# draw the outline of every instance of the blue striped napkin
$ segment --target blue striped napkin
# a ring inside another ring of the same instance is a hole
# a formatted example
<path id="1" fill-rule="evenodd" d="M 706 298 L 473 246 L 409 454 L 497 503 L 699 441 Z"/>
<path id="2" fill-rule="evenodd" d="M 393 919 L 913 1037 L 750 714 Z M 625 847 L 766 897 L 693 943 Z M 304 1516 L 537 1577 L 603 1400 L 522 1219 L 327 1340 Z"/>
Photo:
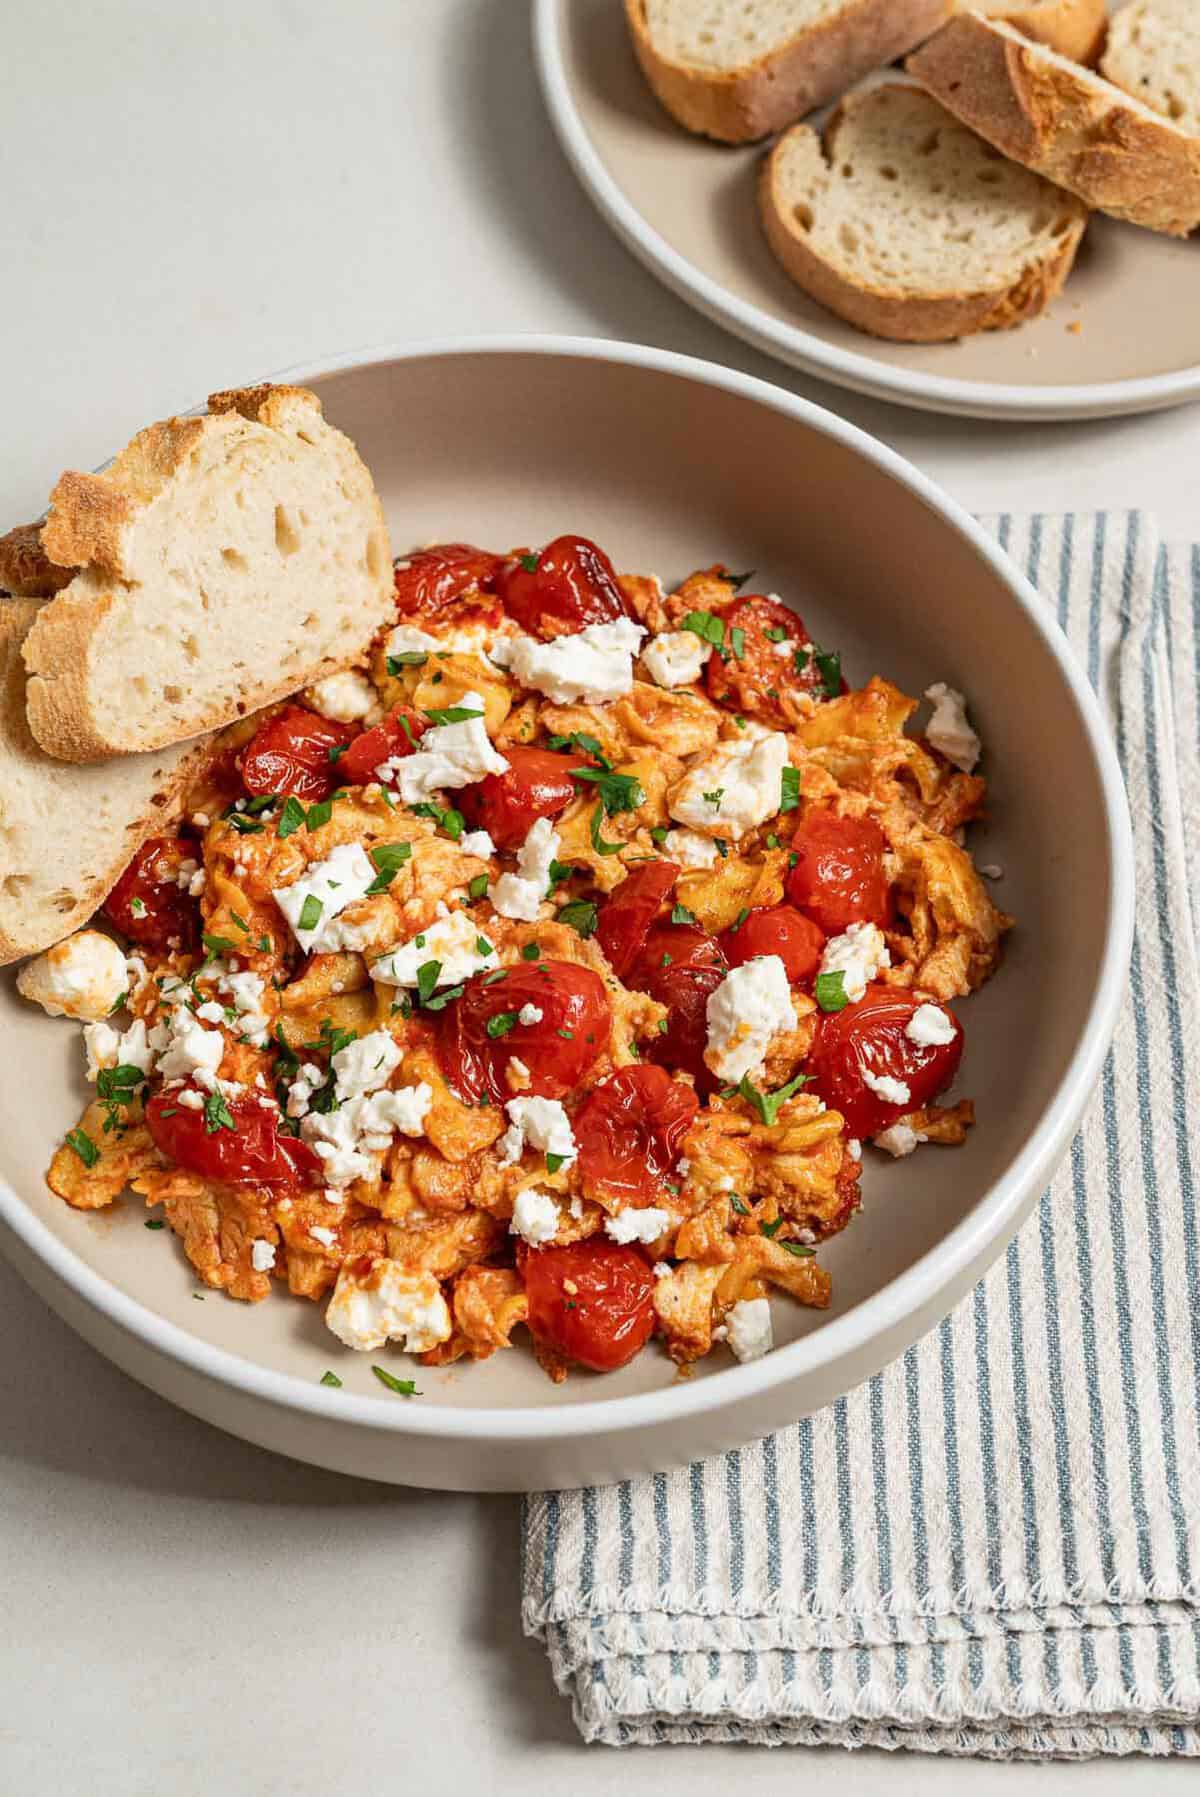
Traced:
<path id="1" fill-rule="evenodd" d="M 740 1451 L 640 1482 L 529 1498 L 525 1516 L 523 1623 L 547 1645 L 554 1677 L 586 1738 L 616 1744 L 707 1740 L 872 1746 L 1000 1757 L 1200 1752 L 1200 1245 L 1192 1107 L 1200 1103 L 1200 991 L 1187 879 L 1200 810 L 1200 550 L 1162 547 L 1144 515 L 989 520 L 1055 611 L 1109 713 L 1131 798 L 1140 874 L 1129 999 L 1097 1093 L 1064 1165 L 1007 1254 L 949 1318 L 883 1373 L 821 1413 Z"/>

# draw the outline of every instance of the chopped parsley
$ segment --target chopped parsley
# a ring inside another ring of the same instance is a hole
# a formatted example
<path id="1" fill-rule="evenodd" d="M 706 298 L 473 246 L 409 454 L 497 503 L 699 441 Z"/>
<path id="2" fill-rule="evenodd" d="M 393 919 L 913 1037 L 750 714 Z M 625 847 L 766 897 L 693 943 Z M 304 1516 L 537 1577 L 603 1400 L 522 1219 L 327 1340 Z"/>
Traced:
<path id="1" fill-rule="evenodd" d="M 421 802 L 411 807 L 414 814 L 429 817 L 454 840 L 461 840 L 465 827 L 465 819 L 460 811 L 453 808 L 444 808 L 432 802 Z"/>
<path id="2" fill-rule="evenodd" d="M 385 1369 L 377 1365 L 373 1365 L 371 1370 L 380 1383 L 394 1393 L 407 1397 L 422 1395 L 417 1389 L 413 1380 L 400 1379 Z"/>
<path id="3" fill-rule="evenodd" d="M 66 1133 L 65 1140 L 87 1168 L 93 1167 L 100 1158 L 100 1152 L 97 1146 L 82 1128 L 77 1127 Z"/>
<path id="4" fill-rule="evenodd" d="M 673 905 L 670 920 L 673 924 L 696 925 L 697 919 L 694 913 L 687 907 L 680 903 Z"/>
<path id="5" fill-rule="evenodd" d="M 218 1089 L 207 1095 L 204 1102 L 203 1113 L 206 1134 L 216 1134 L 220 1129 L 236 1130 L 236 1124 L 223 1095 Z"/>
<path id="6" fill-rule="evenodd" d="M 307 812 L 305 820 L 306 827 L 309 832 L 314 832 L 330 821 L 332 815 L 333 801 L 332 797 L 311 805 Z"/>
<path id="7" fill-rule="evenodd" d="M 249 934 L 250 927 L 240 915 L 230 910 L 230 918 L 234 925 L 244 933 Z"/>
<path id="8" fill-rule="evenodd" d="M 840 654 L 836 652 L 826 652 L 814 647 L 813 657 L 818 671 L 821 677 L 823 695 L 828 698 L 834 698 L 840 695 L 842 681 Z"/>
<path id="9" fill-rule="evenodd" d="M 229 938 L 215 934 L 203 933 L 202 938 L 203 945 L 210 955 L 218 955 L 225 952 L 236 952 L 236 944 Z"/>
<path id="10" fill-rule="evenodd" d="M 144 1228 L 155 1231 L 159 1231 L 165 1228 L 165 1222 L 161 1219 L 146 1219 L 144 1222 Z"/>
<path id="11" fill-rule="evenodd" d="M 488 889 L 489 881 L 489 876 L 485 873 L 474 877 L 469 883 L 467 888 L 469 897 L 473 900 L 479 900 L 485 897 Z"/>
<path id="12" fill-rule="evenodd" d="M 408 667 L 421 667 L 427 662 L 428 654 L 424 651 L 406 651 L 386 657 L 386 670 L 389 676 L 395 677 L 399 675 L 402 669 Z"/>
<path id="13" fill-rule="evenodd" d="M 433 724 L 441 726 L 459 724 L 482 718 L 485 713 L 462 706 L 452 706 L 445 708 L 424 709 L 423 713 Z"/>
<path id="14" fill-rule="evenodd" d="M 610 842 L 602 836 L 605 811 L 603 804 L 598 804 L 592 814 L 590 824 L 590 835 L 593 846 L 599 854 L 606 856 L 619 853 L 625 845 L 620 842 Z"/>
<path id="15" fill-rule="evenodd" d="M 741 928 L 750 915 L 750 909 L 744 906 L 738 913 L 730 928 L 730 932 L 735 932 Z"/>
<path id="16" fill-rule="evenodd" d="M 552 750 L 559 751 L 572 748 L 593 758 L 602 769 L 611 769 L 612 763 L 606 755 L 600 742 L 595 736 L 584 732 L 573 732 L 568 735 L 553 734 L 548 737 L 548 745 Z"/>
<path id="17" fill-rule="evenodd" d="M 815 1258 L 815 1251 L 813 1247 L 789 1239 L 779 1241 L 778 1246 L 797 1258 Z"/>
<path id="18" fill-rule="evenodd" d="M 724 794 L 724 788 L 719 788 L 702 794 L 703 801 L 715 810 L 719 810 Z"/>
<path id="19" fill-rule="evenodd" d="M 764 629 L 764 635 L 767 640 L 773 643 L 779 643 L 785 641 L 789 634 L 783 626 L 775 626 Z"/>
<path id="20" fill-rule="evenodd" d="M 514 1011 L 498 1013 L 489 1018 L 486 1025 L 486 1032 L 489 1038 L 498 1039 L 508 1034 L 516 1025 L 518 1021 L 518 1012 Z"/>
<path id="21" fill-rule="evenodd" d="M 789 765 L 781 769 L 781 796 L 779 810 L 783 813 L 796 809 L 800 800 L 800 771 Z"/>
<path id="22" fill-rule="evenodd" d="M 645 792 L 636 776 L 614 772 L 610 768 L 572 768 L 571 775 L 574 780 L 594 783 L 605 813 L 609 815 L 635 810 L 645 803 Z"/>
<path id="23" fill-rule="evenodd" d="M 129 1105 L 146 1079 L 144 1070 L 133 1064 L 119 1064 L 111 1069 L 101 1069 L 97 1076 L 97 1096 L 105 1106 L 106 1115 L 103 1127 L 105 1134 L 123 1127 L 120 1107 Z"/>
<path id="24" fill-rule="evenodd" d="M 579 935 L 585 939 L 594 935 L 598 921 L 598 908 L 594 902 L 586 900 L 574 900 L 563 906 L 558 914 L 558 920 L 574 928 Z"/>
<path id="25" fill-rule="evenodd" d="M 849 1001 L 845 988 L 845 974 L 842 969 L 818 974 L 814 984 L 814 996 L 818 1005 L 823 1012 L 835 1013 L 845 1009 Z"/>
<path id="26" fill-rule="evenodd" d="M 535 961 L 540 959 L 541 953 L 539 945 L 535 942 L 530 942 L 525 944 L 522 950 L 522 958 L 527 961 Z M 564 907 L 565 910 L 570 907 Z"/>
<path id="27" fill-rule="evenodd" d="M 735 592 L 740 590 L 752 577 L 755 571 L 751 569 L 741 574 L 723 573 L 721 577 Z"/>
<path id="28" fill-rule="evenodd" d="M 731 1205 L 734 1211 L 740 1215 L 747 1216 L 751 1214 L 749 1208 L 741 1198 L 734 1193 L 730 1199 Z"/>
<path id="29" fill-rule="evenodd" d="M 241 813 L 233 812 L 228 816 L 228 821 L 238 834 L 245 835 L 263 833 L 264 826 L 260 823 L 252 821 Z"/>
<path id="30" fill-rule="evenodd" d="M 682 621 L 680 628 L 693 633 L 715 648 L 721 649 L 724 645 L 725 633 L 725 623 L 711 611 L 695 610 L 687 614 Z"/>
<path id="31" fill-rule="evenodd" d="M 327 1370 L 322 1375 L 319 1382 L 321 1385 L 333 1388 L 342 1388 L 343 1382 L 332 1370 Z"/>
<path id="32" fill-rule="evenodd" d="M 417 989 L 419 1002 L 423 1005 L 427 1005 L 438 984 L 442 966 L 441 962 L 433 958 L 417 967 Z"/>
<path id="33" fill-rule="evenodd" d="M 305 898 L 299 916 L 299 928 L 304 931 L 313 931 L 318 927 L 323 911 L 323 903 L 315 894 L 309 893 Z"/>
<path id="34" fill-rule="evenodd" d="M 385 891 L 392 883 L 403 864 L 411 858 L 412 850 L 410 842 L 394 842 L 374 845 L 369 851 L 369 857 L 376 870 L 376 877 L 368 887 L 365 896 L 369 896 Z"/>
<path id="35" fill-rule="evenodd" d="M 649 833 L 652 841 L 661 846 L 665 843 L 669 832 L 667 826 L 653 826 Z"/>
<path id="36" fill-rule="evenodd" d="M 560 1169 L 567 1157 L 561 1154 L 547 1152 L 545 1157 L 547 1172 L 551 1174 L 555 1173 Z"/>
<path id="37" fill-rule="evenodd" d="M 335 764 L 345 753 L 350 744 L 335 744 L 330 747 L 328 751 L 328 759 L 331 764 Z"/>
<path id="38" fill-rule="evenodd" d="M 305 812 L 303 807 L 294 795 L 288 795 L 277 824 L 277 834 L 281 840 L 287 838 L 305 823 Z"/>
<path id="39" fill-rule="evenodd" d="M 777 834 L 770 833 L 765 837 L 766 848 L 776 850 L 780 848 L 780 839 Z"/>
<path id="40" fill-rule="evenodd" d="M 735 658 L 739 660 L 744 659 L 745 645 L 745 632 L 741 627 L 731 626 L 729 633 L 730 647 Z"/>
<path id="41" fill-rule="evenodd" d="M 757 1112 L 762 1122 L 769 1128 L 776 1123 L 780 1107 L 805 1084 L 811 1076 L 801 1074 L 772 1093 L 764 1093 L 755 1086 L 748 1075 L 743 1077 L 736 1090 Z"/>
<path id="42" fill-rule="evenodd" d="M 530 574 L 537 573 L 539 565 L 539 555 L 535 553 L 525 553 L 518 558 L 521 568 Z"/>

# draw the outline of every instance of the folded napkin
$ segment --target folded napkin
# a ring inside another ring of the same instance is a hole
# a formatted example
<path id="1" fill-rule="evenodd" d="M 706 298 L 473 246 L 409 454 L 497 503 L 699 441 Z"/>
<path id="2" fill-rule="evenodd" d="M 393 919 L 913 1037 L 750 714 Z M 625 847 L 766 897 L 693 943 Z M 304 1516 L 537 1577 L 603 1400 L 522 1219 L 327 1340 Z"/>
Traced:
<path id="1" fill-rule="evenodd" d="M 1200 1752 L 1200 1228 L 1194 1112 L 1200 1105 L 1200 993 L 1186 863 L 1197 851 L 1200 550 L 1164 548 L 1144 515 L 988 520 L 1052 607 L 1109 713 L 1130 794 L 1138 861 L 1137 928 L 1127 1001 L 1098 1091 L 1063 1167 L 1007 1253 L 950 1317 L 885 1371 L 823 1412 L 739 1451 L 641 1482 L 529 1498 L 524 1517 L 525 1628 L 546 1642 L 554 1677 L 586 1738 L 616 1744 L 706 1740 L 886 1747 L 1005 1757 Z"/>

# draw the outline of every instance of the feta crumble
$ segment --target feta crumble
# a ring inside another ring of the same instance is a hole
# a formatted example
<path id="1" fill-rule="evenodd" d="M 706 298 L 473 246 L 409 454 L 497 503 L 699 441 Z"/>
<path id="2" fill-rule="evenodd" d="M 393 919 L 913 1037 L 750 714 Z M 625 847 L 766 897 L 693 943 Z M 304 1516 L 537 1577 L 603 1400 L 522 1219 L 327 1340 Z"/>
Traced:
<path id="1" fill-rule="evenodd" d="M 773 1037 L 797 1026 L 785 967 L 779 956 L 759 956 L 730 971 L 707 999 L 706 1013 L 708 1034 L 704 1060 L 712 1072 L 725 1083 L 735 1085 L 745 1076 L 759 1073 Z"/>
<path id="2" fill-rule="evenodd" d="M 981 752 L 981 742 L 966 716 L 966 701 L 961 693 L 944 683 L 937 683 L 926 689 L 924 696 L 935 707 L 924 734 L 929 743 L 962 771 L 969 773 L 974 769 Z"/>
<path id="3" fill-rule="evenodd" d="M 460 839 L 459 846 L 463 853 L 482 859 L 491 859 L 497 852 L 490 834 L 484 829 L 466 832 Z"/>
<path id="4" fill-rule="evenodd" d="M 124 1032 L 119 1032 L 108 1022 L 102 1021 L 85 1025 L 83 1033 L 86 1059 L 86 1077 L 94 1083 L 100 1071 L 120 1065 L 134 1065 L 149 1075 L 156 1058 L 149 1042 L 147 1025 L 139 1018 Z"/>
<path id="5" fill-rule="evenodd" d="M 561 1101 L 534 1096 L 514 1098 L 506 1102 L 505 1109 L 511 1122 L 498 1144 L 502 1164 L 513 1164 L 521 1158 L 526 1144 L 541 1152 L 559 1156 L 564 1163 L 576 1160 L 578 1151 L 570 1121 Z"/>
<path id="6" fill-rule="evenodd" d="M 665 688 L 675 688 L 692 684 L 698 680 L 712 652 L 712 646 L 692 631 L 682 630 L 657 634 L 643 649 L 641 657 L 643 664 L 655 682 Z"/>
<path id="7" fill-rule="evenodd" d="M 532 922 L 536 920 L 540 906 L 548 894 L 551 872 L 561 840 L 548 818 L 538 818 L 518 852 L 516 873 L 504 873 L 490 889 L 488 896 L 494 908 L 501 916 L 514 920 Z"/>
<path id="8" fill-rule="evenodd" d="M 670 1226 L 672 1221 L 671 1215 L 664 1209 L 652 1207 L 640 1208 L 628 1207 L 615 1216 L 605 1217 L 605 1233 L 615 1242 L 625 1244 L 636 1242 L 648 1245 L 658 1240 Z"/>
<path id="9" fill-rule="evenodd" d="M 519 1236 L 532 1246 L 539 1246 L 553 1239 L 559 1227 L 560 1217 L 557 1204 L 551 1195 L 535 1187 L 527 1187 L 517 1195 L 510 1225 L 510 1233 Z"/>
<path id="10" fill-rule="evenodd" d="M 409 1354 L 425 1353 L 449 1338 L 452 1330 L 451 1315 L 437 1280 L 429 1272 L 412 1270 L 386 1257 L 375 1261 L 366 1276 L 359 1278 L 349 1264 L 343 1265 L 325 1314 L 326 1325 L 347 1346 L 360 1351 L 375 1351 L 390 1341 L 398 1341 Z"/>
<path id="11" fill-rule="evenodd" d="M 665 857 L 687 868 L 709 868 L 714 866 L 720 855 L 714 840 L 686 827 L 668 830 L 662 846 Z"/>
<path id="12" fill-rule="evenodd" d="M 503 663 L 524 685 L 541 692 L 556 703 L 603 703 L 629 694 L 633 685 L 633 659 L 647 631 L 626 617 L 607 623 L 590 625 L 582 631 L 543 642 L 522 635 L 504 645 Z"/>
<path id="13" fill-rule="evenodd" d="M 437 986 L 456 984 L 499 964 L 496 950 L 466 912 L 460 910 L 438 919 L 414 937 L 374 961 L 369 968 L 372 979 L 396 986 L 417 987 L 420 967 L 432 962 L 439 963 Z M 486 952 L 478 945 L 486 943 Z"/>
<path id="14" fill-rule="evenodd" d="M 524 1003 L 518 1013 L 518 1023 L 525 1027 L 531 1027 L 543 1020 L 544 1016 L 544 1010 L 531 1003 Z"/>
<path id="15" fill-rule="evenodd" d="M 890 966 L 890 957 L 882 931 L 873 923 L 856 923 L 849 926 L 843 933 L 828 940 L 823 951 L 819 969 L 820 976 L 841 971 L 844 977 L 843 988 L 848 1001 L 855 1004 L 863 998 L 867 986 L 877 974 Z"/>
<path id="16" fill-rule="evenodd" d="M 254 1270 L 258 1272 L 268 1272 L 274 1267 L 276 1259 L 276 1248 L 272 1243 L 264 1239 L 258 1238 L 252 1243 L 251 1252 L 251 1263 Z"/>
<path id="17" fill-rule="evenodd" d="M 911 1090 L 907 1083 L 896 1079 L 888 1075 L 877 1075 L 869 1070 L 863 1069 L 863 1080 L 869 1090 L 887 1104 L 907 1104 L 911 1099 Z"/>
<path id="18" fill-rule="evenodd" d="M 782 732 L 771 732 L 750 741 L 744 738 L 719 744 L 707 759 L 689 771 L 670 795 L 668 808 L 672 819 L 702 834 L 737 839 L 780 811 L 782 770 L 788 763 L 788 743 Z"/>
<path id="19" fill-rule="evenodd" d="M 377 778 L 394 789 L 406 804 L 426 803 L 438 790 L 458 789 L 475 783 L 488 775 L 507 772 L 510 763 L 494 748 L 486 731 L 484 699 L 476 692 L 467 692 L 452 707 L 473 714 L 460 722 L 435 725 L 421 736 L 418 747 L 408 755 L 389 759 L 376 772 Z"/>
<path id="20" fill-rule="evenodd" d="M 728 1343 L 735 1357 L 741 1362 L 748 1362 L 763 1356 L 773 1348 L 773 1332 L 769 1301 L 765 1298 L 739 1300 L 729 1310 L 725 1319 Z"/>
<path id="21" fill-rule="evenodd" d="M 310 865 L 299 878 L 286 887 L 272 889 L 272 896 L 286 919 L 299 946 L 306 953 L 328 953 L 346 946 L 336 921 L 342 911 L 363 897 L 376 877 L 376 870 L 359 842 L 337 845 L 323 861 Z"/>
<path id="22" fill-rule="evenodd" d="M 27 963 L 18 974 L 17 985 L 23 997 L 39 1004 L 50 1016 L 66 1016 L 77 1020 L 98 1021 L 109 1015 L 130 984 L 125 954 L 109 937 L 94 929 L 84 929 L 74 933 Z"/>
<path id="23" fill-rule="evenodd" d="M 952 1019 L 942 1007 L 929 1003 L 922 1003 L 914 1012 L 905 1027 L 905 1036 L 915 1044 L 922 1047 L 946 1045 L 954 1041 L 956 1033 Z"/>
<path id="24" fill-rule="evenodd" d="M 902 1158 L 911 1154 L 919 1144 L 927 1139 L 925 1135 L 912 1129 L 908 1124 L 897 1123 L 873 1137 L 874 1144 L 896 1158 Z"/>
<path id="25" fill-rule="evenodd" d="M 371 682 L 362 674 L 354 670 L 344 670 L 317 681 L 306 689 L 302 696 L 309 705 L 324 717 L 335 721 L 349 723 L 368 719 L 378 706 L 378 696 Z"/>

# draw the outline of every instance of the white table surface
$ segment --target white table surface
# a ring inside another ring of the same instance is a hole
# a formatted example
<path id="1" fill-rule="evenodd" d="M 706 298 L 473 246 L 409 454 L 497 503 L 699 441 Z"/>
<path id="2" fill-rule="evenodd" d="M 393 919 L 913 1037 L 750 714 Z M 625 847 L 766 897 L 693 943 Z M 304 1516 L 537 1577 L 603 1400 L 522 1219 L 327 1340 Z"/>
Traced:
<path id="1" fill-rule="evenodd" d="M 813 396 L 889 441 L 976 510 L 1152 505 L 1172 531 L 1193 531 L 1198 410 L 1093 425 L 995 426 L 908 413 L 804 380 L 727 338 L 664 291 L 614 242 L 575 184 L 544 118 L 531 65 L 524 0 L 216 0 L 188 8 L 144 0 L 40 0 L 8 11 L 0 131 L 1 520 L 35 517 L 62 466 L 91 467 L 143 424 L 223 387 L 346 348 L 459 332 L 556 331 L 635 339 L 725 361 Z M 892 1756 L 672 1748 L 619 1763 L 607 1749 L 583 1749 L 518 1618 L 518 1500 L 407 1493 L 300 1467 L 222 1436 L 133 1385 L 85 1347 L 0 1264 L 0 1791 L 36 1789 L 42 1797 L 358 1797 L 365 1791 L 601 1792 L 620 1779 L 654 1782 L 662 1797 L 722 1791 L 750 1776 L 763 1795 L 834 1776 L 841 1794 L 1145 1793 L 1182 1789 L 1185 1765 L 1157 1762 L 1037 1767 Z"/>

